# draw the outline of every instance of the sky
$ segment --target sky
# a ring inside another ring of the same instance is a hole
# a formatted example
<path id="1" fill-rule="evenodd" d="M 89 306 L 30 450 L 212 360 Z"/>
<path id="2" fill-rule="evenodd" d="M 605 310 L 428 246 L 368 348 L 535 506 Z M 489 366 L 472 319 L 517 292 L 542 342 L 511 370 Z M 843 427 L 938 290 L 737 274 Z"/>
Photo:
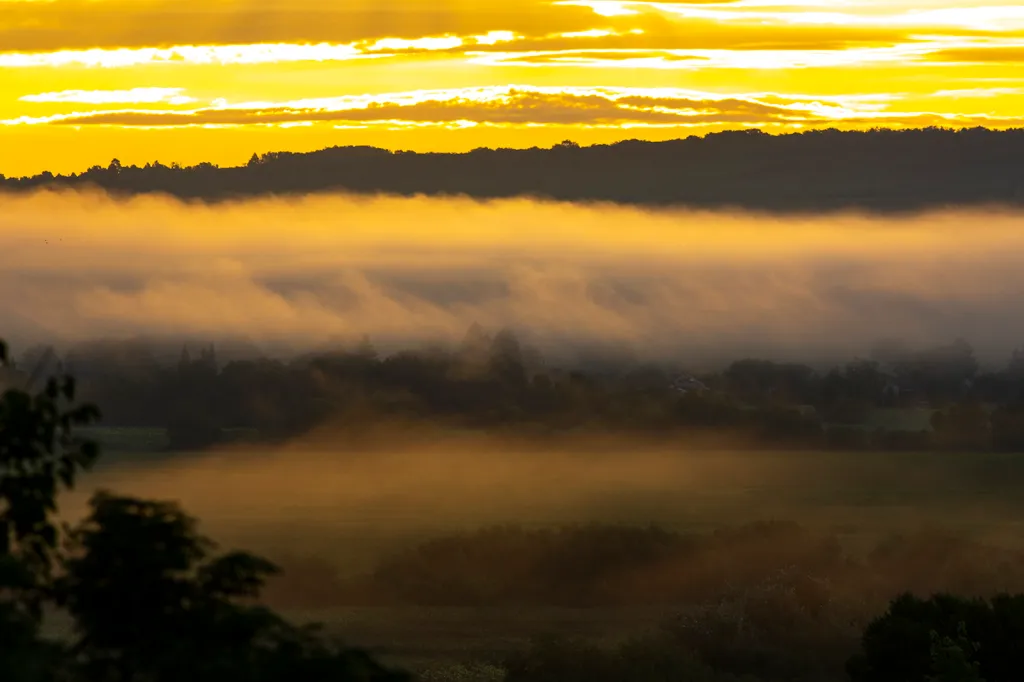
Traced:
<path id="1" fill-rule="evenodd" d="M 124 164 L 162 163 L 240 165 L 255 152 L 308 151 L 336 145 L 374 145 L 396 150 L 465 151 L 478 147 L 545 147 L 569 139 L 585 145 L 629 139 L 663 140 L 747 127 L 775 133 L 822 127 L 846 128 L 948 126 L 1020 127 L 1024 122 L 1024 7 L 1015 0 L 705 0 L 626 1 L 614 0 L 0 0 L 0 173 L 10 176 L 42 172 L 67 173 L 117 158 Z"/>

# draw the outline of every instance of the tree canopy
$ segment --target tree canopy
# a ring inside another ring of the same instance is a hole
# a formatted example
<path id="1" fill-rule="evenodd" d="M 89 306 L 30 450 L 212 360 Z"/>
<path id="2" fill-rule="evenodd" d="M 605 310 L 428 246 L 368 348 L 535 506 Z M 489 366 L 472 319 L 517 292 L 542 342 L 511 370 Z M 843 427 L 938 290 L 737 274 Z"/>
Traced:
<path id="1" fill-rule="evenodd" d="M 15 682 L 221 682 L 274 682 L 297 679 L 328 682 L 400 682 L 408 676 L 385 668 L 366 653 L 334 642 L 315 628 L 295 626 L 257 602 L 267 577 L 279 571 L 270 561 L 242 551 L 213 555 L 216 545 L 198 532 L 198 522 L 172 502 L 150 501 L 99 492 L 91 498 L 89 516 L 62 533 L 56 518 L 59 492 L 74 487 L 79 473 L 89 468 L 98 456 L 98 447 L 75 431 L 100 417 L 93 405 L 75 403 L 75 381 L 69 377 L 56 377 L 35 396 L 20 388 L 8 388 L 0 397 L 0 680 Z M 66 610 L 75 623 L 71 641 L 47 641 L 40 636 L 45 606 Z M 7 347 L 0 342 L 0 368 L 8 366 Z"/>

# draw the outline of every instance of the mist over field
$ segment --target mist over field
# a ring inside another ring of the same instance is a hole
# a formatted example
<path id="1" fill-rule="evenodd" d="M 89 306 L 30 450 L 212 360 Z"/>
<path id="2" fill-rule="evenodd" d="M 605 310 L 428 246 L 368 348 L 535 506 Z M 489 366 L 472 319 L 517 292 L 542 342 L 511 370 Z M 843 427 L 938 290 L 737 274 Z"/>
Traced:
<path id="1" fill-rule="evenodd" d="M 332 633 L 418 675 L 418 681 L 534 682 L 565 660 L 587 662 L 575 680 L 633 681 L 635 669 L 663 670 L 667 654 L 684 667 L 675 680 L 736 673 L 767 682 L 832 682 L 854 660 L 867 625 L 900 593 L 976 596 L 1024 591 L 1020 454 L 1024 443 L 1024 322 L 1017 313 L 1024 290 L 1024 214 L 1006 209 L 944 211 L 897 217 L 644 210 L 619 205 L 326 195 L 204 204 L 150 195 L 130 199 L 69 191 L 0 196 L 0 320 L 21 366 L 4 366 L 9 385 L 32 387 L 56 357 L 80 381 L 78 399 L 99 405 L 104 419 L 82 433 L 102 445 L 100 463 L 59 500 L 60 520 L 107 532 L 99 513 L 192 526 L 183 509 L 226 551 L 245 547 L 280 565 L 260 599 L 296 621 L 324 620 Z M 113 526 L 111 566 L 145 548 Z M 623 351 L 621 372 L 585 362 L 587 349 Z M 542 632 L 579 638 L 602 649 L 529 643 Z M 68 637 L 69 621 L 58 613 L 47 623 L 55 637 Z M 129 570 L 103 602 L 112 603 L 134 576 Z M 403 352 L 436 342 L 435 352 Z"/>
<path id="2" fill-rule="evenodd" d="M 90 494 L 99 488 L 156 499 L 175 499 L 204 521 L 204 528 L 218 539 L 267 552 L 272 556 L 318 556 L 349 572 L 418 541 L 494 526 L 538 528 L 594 523 L 644 527 L 650 524 L 691 531 L 769 520 L 793 521 L 822 532 L 837 532 L 856 540 L 936 526 L 1000 544 L 1018 545 L 1021 507 L 1016 493 L 1024 472 L 1010 460 L 896 453 L 752 452 L 706 449 L 700 443 L 633 436 L 563 437 L 541 444 L 483 434 L 454 433 L 428 427 L 392 425 L 371 441 L 354 442 L 342 432 L 312 434 L 280 447 L 250 446 L 166 459 L 140 456 L 133 461 L 102 464 L 61 506 L 67 517 L 79 517 Z"/>
<path id="3" fill-rule="evenodd" d="M 999 0 L 974 8 L 949 0 L 51 0 L 0 1 L 0 682 L 1024 682 L 1024 87 L 1024 1 Z"/>
<path id="4" fill-rule="evenodd" d="M 298 351 L 366 334 L 382 349 L 422 341 L 455 341 L 475 322 L 492 329 L 508 326 L 547 353 L 585 342 L 626 343 L 640 355 L 714 360 L 753 356 L 810 361 L 861 355 L 880 337 L 898 337 L 917 344 L 968 338 L 982 361 L 1001 364 L 1024 337 L 1024 319 L 1016 314 L 1024 290 L 1022 214 L 999 210 L 946 211 L 896 219 L 858 216 L 778 217 L 735 212 L 647 211 L 611 205 L 579 205 L 520 200 L 482 202 L 466 199 L 314 197 L 257 200 L 209 205 L 151 196 L 116 200 L 100 193 L 42 192 L 0 197 L 0 315 L 11 343 L 64 342 L 100 337 L 167 336 L 205 341 L 235 338 Z"/>

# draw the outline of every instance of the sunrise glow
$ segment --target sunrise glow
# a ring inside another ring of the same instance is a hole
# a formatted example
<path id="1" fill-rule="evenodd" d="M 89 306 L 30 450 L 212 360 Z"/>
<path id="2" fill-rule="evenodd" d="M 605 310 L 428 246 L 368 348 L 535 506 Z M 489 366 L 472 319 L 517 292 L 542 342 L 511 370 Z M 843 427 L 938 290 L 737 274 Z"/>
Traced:
<path id="1" fill-rule="evenodd" d="M 389 0 L 324 3 L 311 0 L 265 0 L 243 6 L 224 0 L 51 0 L 0 0 L 0 173 L 69 172 L 117 157 L 125 163 L 163 162 L 241 164 L 254 152 L 315 149 L 335 145 L 373 145 L 395 149 L 463 151 L 478 147 L 548 146 L 568 138 L 584 144 L 635 138 L 659 140 L 739 127 L 782 132 L 821 127 L 1020 126 L 1024 112 L 1024 9 L 1010 0 L 995 0 L 975 7 L 952 0 L 755 0 L 672 2 L 584 0 Z"/>

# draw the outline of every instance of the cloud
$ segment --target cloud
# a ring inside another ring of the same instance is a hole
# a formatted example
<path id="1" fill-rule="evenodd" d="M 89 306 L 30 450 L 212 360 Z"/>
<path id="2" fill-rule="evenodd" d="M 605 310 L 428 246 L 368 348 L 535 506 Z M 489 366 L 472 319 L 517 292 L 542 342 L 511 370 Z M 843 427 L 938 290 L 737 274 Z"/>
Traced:
<path id="1" fill-rule="evenodd" d="M 96 194 L 45 193 L 7 197 L 0 221 L 0 317 L 8 325 L 0 334 L 20 340 L 45 336 L 64 339 L 149 334 L 291 342 L 302 347 L 366 332 L 383 341 L 407 343 L 430 339 L 458 340 L 474 320 L 492 329 L 510 324 L 545 349 L 594 340 L 626 342 L 660 355 L 761 355 L 808 358 L 861 353 L 878 337 L 901 336 L 916 342 L 938 342 L 965 335 L 988 357 L 1000 361 L 1024 338 L 1024 320 L 1015 314 L 1024 289 L 1019 263 L 1024 247 L 1019 214 L 988 212 L 934 213 L 906 219 L 777 217 L 680 211 L 646 212 L 628 208 L 532 202 L 322 197 L 285 200 L 261 200 L 204 206 L 151 197 L 120 201 Z"/>
<path id="2" fill-rule="evenodd" d="M 938 62 L 967 63 L 1013 63 L 1024 62 L 1024 42 L 1015 45 L 971 46 L 945 49 L 932 52 L 929 56 L 930 60 Z"/>
<path id="3" fill-rule="evenodd" d="M 797 46 L 767 42 L 742 48 L 716 49 L 693 48 L 667 49 L 572 49 L 528 51 L 524 49 L 499 51 L 467 50 L 466 54 L 472 63 L 489 66 L 578 67 L 603 69 L 626 68 L 702 70 L 718 69 L 771 70 L 805 68 L 840 68 L 856 66 L 905 65 L 939 59 L 946 54 L 948 60 L 957 61 L 956 55 L 963 54 L 974 60 L 970 47 L 949 49 L 946 42 L 919 41 L 877 46 L 857 46 L 841 43 L 823 44 L 819 42 Z M 1000 59 L 1008 60 L 1016 47 L 1008 45 Z M 999 48 L 992 47 L 987 54 L 998 55 Z"/>
<path id="4" fill-rule="evenodd" d="M 1017 95 L 1024 95 L 1024 88 L 1000 87 L 991 87 L 989 88 L 972 88 L 941 90 L 934 92 L 933 96 L 939 98 L 988 98 Z"/>
<path id="5" fill-rule="evenodd" d="M 128 90 L 70 90 L 21 96 L 20 101 L 32 103 L 114 104 L 163 104 L 181 105 L 195 102 L 196 99 L 183 95 L 183 88 L 135 88 Z"/>
<path id="6" fill-rule="evenodd" d="M 310 150 L 336 144 L 365 144 L 422 151 L 467 150 L 479 146 L 546 146 L 566 136 L 588 144 L 632 136 L 659 140 L 681 132 L 708 132 L 726 127 L 767 126 L 774 131 L 820 126 L 1013 125 L 1016 104 L 1010 92 L 987 98 L 933 97 L 936 90 L 967 90 L 1011 78 L 1024 37 L 1018 2 L 990 0 L 975 10 L 953 8 L 950 0 L 842 0 L 754 0 L 673 2 L 559 3 L 548 0 L 265 0 L 242 2 L 235 0 L 0 0 L 0 67 L 10 97 L 0 105 L 6 173 L 67 172 L 115 156 L 134 160 L 131 149 L 169 161 L 231 164 L 270 149 Z M 579 86 L 653 86 L 664 83 L 705 92 L 670 96 L 679 102 L 628 105 L 605 93 L 579 92 Z M 121 93 L 162 85 L 181 87 L 195 102 L 148 101 L 146 96 L 72 93 Z M 512 83 L 528 83 L 522 94 L 474 100 L 469 92 Z M 408 102 L 399 96 L 413 88 L 445 89 L 429 102 Z M 379 95 L 374 105 L 326 101 L 371 92 Z M 889 94 L 891 101 L 854 102 L 851 94 Z M 819 93 L 766 100 L 757 91 Z M 568 94 L 559 97 L 538 86 L 551 86 Z M 558 127 L 580 125 L 577 136 Z"/>
<path id="7" fill-rule="evenodd" d="M 953 115 L 924 112 L 893 112 L 886 109 L 887 98 L 856 98 L 799 96 L 759 93 L 729 96 L 675 89 L 613 88 L 542 88 L 526 86 L 511 86 L 499 88 L 470 88 L 442 91 L 418 91 L 372 96 L 355 96 L 276 102 L 257 102 L 171 110 L 143 109 L 104 110 L 2 120 L 0 125 L 94 125 L 136 127 L 284 125 L 327 123 L 342 125 L 458 125 L 687 126 L 721 123 L 753 125 L 823 126 L 837 123 L 875 125 L 968 125 L 1011 126 L 1016 122 L 985 115 Z"/>
<path id="8" fill-rule="evenodd" d="M 363 51 L 352 45 L 315 44 L 182 45 L 164 48 L 135 48 L 69 50 L 30 53 L 8 52 L 0 53 L 0 68 L 24 68 L 81 66 L 111 68 L 122 68 L 150 64 L 260 64 L 298 62 L 346 61 L 376 58 L 387 55 Z"/>
<path id="9" fill-rule="evenodd" d="M 485 34 L 461 37 L 452 35 L 400 38 L 389 37 L 343 44 L 326 42 L 316 43 L 280 43 L 177 45 L 166 47 L 110 48 L 71 49 L 45 52 L 0 52 L 0 68 L 26 68 L 78 66 L 112 68 L 123 68 L 153 64 L 200 65 L 212 64 L 227 65 L 241 65 L 309 62 L 341 62 L 362 59 L 373 59 L 405 54 L 414 54 L 434 52 L 453 52 L 470 47 L 486 48 L 518 40 L 520 36 L 508 31 L 490 31 Z"/>
<path id="10" fill-rule="evenodd" d="M 271 1 L 244 4 L 214 0 L 51 0 L 47 2 L 3 2 L 5 20 L 0 26 L 0 43 L 5 50 L 21 52 L 51 52 L 68 50 L 157 47 L 180 45 L 228 45 L 270 43 L 324 43 L 341 44 L 390 38 L 412 39 L 445 34 L 462 36 L 483 35 L 493 31 L 509 31 L 517 34 L 581 30 L 594 16 L 587 8 L 555 6 L 546 0 L 383 0 L 325 3 L 317 0 Z"/>
<path id="11" fill-rule="evenodd" d="M 975 44 L 968 38 L 918 38 L 890 30 L 848 30 L 820 32 L 808 29 L 767 32 L 714 30 L 685 37 L 626 32 L 599 36 L 590 32 L 529 37 L 502 30 L 467 36 L 448 35 L 413 38 L 388 38 L 350 43 L 268 43 L 126 48 L 99 48 L 42 52 L 0 52 L 0 69 L 87 67 L 119 69 L 156 64 L 167 65 L 250 65 L 313 62 L 336 62 L 403 57 L 410 58 L 433 53 L 456 55 L 473 64 L 495 67 L 516 66 L 677 69 L 751 69 L 820 68 L 896 64 L 931 61 L 972 62 L 1010 62 L 1022 60 L 1022 39 L 991 40 Z"/>
<path id="12" fill-rule="evenodd" d="M 715 3 L 669 2 L 638 0 L 634 2 L 621 3 L 636 12 L 646 10 L 684 19 L 706 19 L 719 21 L 754 22 L 762 24 L 789 24 L 859 26 L 910 26 L 924 32 L 946 29 L 1006 33 L 1024 30 L 1024 7 L 1012 4 L 965 7 L 935 7 L 907 6 L 897 2 L 887 3 L 881 6 L 858 2 L 818 2 L 814 0 L 792 2 L 769 0 L 742 0 Z M 588 4 L 600 5 L 603 0 L 592 3 L 588 0 L 583 1 Z"/>
<path id="13" fill-rule="evenodd" d="M 709 2 L 705 0 L 681 2 L 551 2 L 547 0 L 382 0 L 327 4 L 306 0 L 287 3 L 263 0 L 257 7 L 244 7 L 234 2 L 190 0 L 50 0 L 46 2 L 4 2 L 5 21 L 0 27 L 0 42 L 7 57 L 0 65 L 54 63 L 46 54 L 60 54 L 102 62 L 106 53 L 136 52 L 141 60 L 149 50 L 178 50 L 177 59 L 188 61 L 181 51 L 187 48 L 208 52 L 224 46 L 237 50 L 252 46 L 395 46 L 399 52 L 418 46 L 447 50 L 476 45 L 480 36 L 511 35 L 542 44 L 525 50 L 563 49 L 566 41 L 589 40 L 599 47 L 611 49 L 645 48 L 649 49 L 728 48 L 735 42 L 792 48 L 817 43 L 835 49 L 845 43 L 880 45 L 914 41 L 916 35 L 955 37 L 1011 37 L 1024 31 L 1024 11 L 1019 6 L 1001 5 L 964 9 L 850 2 L 840 4 L 802 0 Z M 542 45 L 561 36 L 558 45 Z M 145 58 L 159 61 L 159 53 Z"/>
<path id="14" fill-rule="evenodd" d="M 912 32 L 901 28 L 865 26 L 781 26 L 768 29 L 764 25 L 724 23 L 710 20 L 689 21 L 683 26 L 660 20 L 639 22 L 643 28 L 615 31 L 608 29 L 594 29 L 567 34 L 533 35 L 522 36 L 515 44 L 515 51 L 556 53 L 565 50 L 598 49 L 611 51 L 686 49 L 768 50 L 841 50 L 857 47 L 885 47 L 918 40 Z M 494 46 L 493 51 L 508 52 L 508 46 Z M 486 52 L 492 48 L 471 47 L 474 52 Z"/>

